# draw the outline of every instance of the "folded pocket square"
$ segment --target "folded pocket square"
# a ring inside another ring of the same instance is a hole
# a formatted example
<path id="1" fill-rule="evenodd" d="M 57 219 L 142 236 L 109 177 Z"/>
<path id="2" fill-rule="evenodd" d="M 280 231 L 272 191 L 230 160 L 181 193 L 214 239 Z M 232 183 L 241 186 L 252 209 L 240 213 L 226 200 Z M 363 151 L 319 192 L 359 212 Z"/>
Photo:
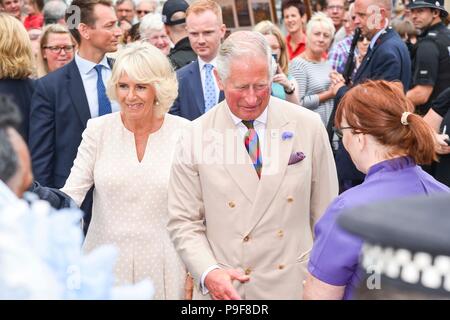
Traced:
<path id="1" fill-rule="evenodd" d="M 295 152 L 291 154 L 289 160 L 288 165 L 291 165 L 297 163 L 301 161 L 305 158 L 305 154 L 302 152 Z"/>

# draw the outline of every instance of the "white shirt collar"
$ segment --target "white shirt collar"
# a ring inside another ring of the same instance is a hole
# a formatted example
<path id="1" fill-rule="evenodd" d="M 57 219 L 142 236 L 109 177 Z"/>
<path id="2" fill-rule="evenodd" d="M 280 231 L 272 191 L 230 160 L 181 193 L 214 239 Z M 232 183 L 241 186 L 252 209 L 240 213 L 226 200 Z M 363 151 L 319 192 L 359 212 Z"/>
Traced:
<path id="1" fill-rule="evenodd" d="M 268 114 L 268 112 L 267 110 L 269 106 L 267 106 L 261 114 L 255 119 L 254 120 L 266 126 Z M 236 126 L 238 126 L 241 122 L 242 124 L 242 119 L 238 118 L 237 116 L 232 113 L 228 105 L 227 104 L 227 108 L 233 121 L 235 125 Z"/>
<path id="2" fill-rule="evenodd" d="M 81 74 L 88 74 L 97 64 L 91 61 L 85 59 L 80 56 L 78 52 L 77 52 L 75 56 L 75 61 L 79 70 Z M 108 69 L 112 69 L 111 68 L 108 63 L 108 61 L 106 55 L 105 55 L 98 65 L 99 64 L 103 66 Z"/>
<path id="3" fill-rule="evenodd" d="M 386 28 L 388 27 L 389 23 L 389 22 L 386 18 L 384 28 L 377 32 L 373 38 L 371 40 L 370 45 L 369 45 L 372 50 L 375 44 L 375 43 L 381 35 L 382 34 L 386 32 Z"/>
<path id="4" fill-rule="evenodd" d="M 217 66 L 217 58 L 215 58 L 209 62 L 206 62 L 199 57 L 198 56 L 198 60 L 200 71 L 202 71 L 205 64 L 209 64 L 213 65 L 214 68 L 218 67 Z"/>

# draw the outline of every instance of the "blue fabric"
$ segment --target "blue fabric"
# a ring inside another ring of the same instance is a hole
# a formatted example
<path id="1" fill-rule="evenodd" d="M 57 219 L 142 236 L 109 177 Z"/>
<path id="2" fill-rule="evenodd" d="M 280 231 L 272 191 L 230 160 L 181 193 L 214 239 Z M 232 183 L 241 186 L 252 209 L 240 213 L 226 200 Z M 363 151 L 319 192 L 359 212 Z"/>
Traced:
<path id="1" fill-rule="evenodd" d="M 205 90 L 204 94 L 205 108 L 205 112 L 206 112 L 213 107 L 216 103 L 215 85 L 214 82 L 213 78 L 212 71 L 214 67 L 210 64 L 206 64 L 204 65 L 205 71 Z"/>
<path id="2" fill-rule="evenodd" d="M 279 98 L 283 100 L 286 100 L 286 95 L 284 91 L 284 87 L 278 83 L 272 82 L 271 91 L 271 95 L 275 97 Z M 293 77 L 289 75 L 287 76 L 288 80 L 292 80 L 293 78 Z"/>
<path id="3" fill-rule="evenodd" d="M 169 112 L 171 114 L 179 116 L 192 121 L 204 114 L 205 110 L 205 104 L 198 60 L 195 61 L 181 68 L 176 71 L 178 83 L 178 95 Z M 224 95 L 223 91 L 220 91 L 219 98 L 219 102 L 224 101 Z"/>
<path id="4" fill-rule="evenodd" d="M 411 78 L 411 62 L 409 52 L 405 44 L 394 29 L 388 28 L 375 42 L 373 49 L 368 51 L 356 73 L 353 80 L 354 85 L 361 83 L 368 79 L 374 80 L 401 81 L 405 92 L 409 90 Z M 340 141 L 335 159 L 340 184 L 344 180 L 364 180 L 364 175 L 356 169 L 349 155 Z M 335 106 L 337 106 L 344 95 L 350 88 L 346 86 L 342 86 L 338 91 L 335 98 Z"/>
<path id="5" fill-rule="evenodd" d="M 344 299 L 349 299 L 355 287 L 360 283 L 362 275 L 358 273 L 359 257 L 362 245 L 361 239 L 346 232 L 337 224 L 337 219 L 345 209 L 393 199 L 411 196 L 428 195 L 439 193 L 449 193 L 450 189 L 437 181 L 415 164 L 413 159 L 409 157 L 400 157 L 377 163 L 370 168 L 363 183 L 343 193 L 331 203 L 324 214 L 315 225 L 315 239 L 308 267 L 309 272 L 315 277 L 322 281 L 335 286 L 346 286 Z"/>
<path id="6" fill-rule="evenodd" d="M 97 65 L 94 67 L 96 71 L 98 76 L 97 83 L 97 89 L 99 108 L 99 116 L 100 116 L 111 113 L 112 111 L 111 107 L 111 103 L 109 99 L 106 94 L 106 90 L 103 81 L 102 77 L 101 72 L 103 66 L 101 65 Z"/>

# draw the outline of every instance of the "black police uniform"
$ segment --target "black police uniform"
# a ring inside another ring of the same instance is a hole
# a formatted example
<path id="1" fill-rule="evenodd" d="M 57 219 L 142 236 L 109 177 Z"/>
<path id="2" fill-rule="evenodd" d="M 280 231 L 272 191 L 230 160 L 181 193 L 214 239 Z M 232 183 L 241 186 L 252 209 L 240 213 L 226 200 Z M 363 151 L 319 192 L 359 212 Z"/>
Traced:
<path id="1" fill-rule="evenodd" d="M 441 124 L 440 132 L 443 132 L 443 129 L 446 128 L 446 134 L 450 136 L 450 87 L 449 87 L 441 93 L 431 104 L 431 108 L 444 119 Z M 434 172 L 434 176 L 436 179 L 450 187 L 450 154 L 445 155 L 439 155 L 439 162 L 435 163 Z"/>
<path id="2" fill-rule="evenodd" d="M 417 85 L 429 85 L 433 86 L 433 90 L 429 99 L 425 104 L 417 107 L 418 114 L 424 114 L 430 109 L 430 102 L 434 100 L 441 92 L 450 86 L 450 30 L 442 23 L 438 23 L 425 30 L 419 37 L 418 42 L 413 53 L 413 79 L 412 83 L 413 87 Z"/>
<path id="3" fill-rule="evenodd" d="M 444 90 L 450 86 L 450 32 L 442 22 L 423 30 L 413 51 L 413 70 L 412 87 L 419 85 L 433 86 L 433 90 L 427 102 L 423 105 L 416 107 L 417 113 L 424 115 L 429 110 L 431 102 Z M 444 6 L 444 0 L 412 0 L 408 5 L 409 9 L 427 8 L 434 9 L 439 9 L 441 17 L 445 18 L 448 14 Z"/>
<path id="4" fill-rule="evenodd" d="M 177 42 L 176 45 L 171 50 L 168 57 L 172 64 L 175 70 L 177 70 L 197 59 L 197 55 L 195 53 L 192 49 L 188 37 L 186 37 Z"/>

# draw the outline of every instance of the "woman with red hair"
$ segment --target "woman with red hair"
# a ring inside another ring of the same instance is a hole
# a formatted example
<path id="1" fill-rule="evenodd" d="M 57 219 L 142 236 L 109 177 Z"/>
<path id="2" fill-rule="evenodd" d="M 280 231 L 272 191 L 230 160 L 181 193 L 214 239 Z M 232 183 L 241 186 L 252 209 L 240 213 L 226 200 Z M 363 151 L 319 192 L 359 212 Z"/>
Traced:
<path id="1" fill-rule="evenodd" d="M 419 115 L 413 114 L 414 107 L 406 97 L 399 82 L 371 81 L 355 86 L 344 97 L 338 107 L 335 118 L 336 132 L 343 136 L 343 143 L 357 168 L 366 175 L 364 183 L 348 190 L 335 199 L 315 226 L 315 239 L 308 267 L 309 274 L 305 283 L 304 298 L 311 299 L 349 299 L 354 288 L 361 280 L 357 272 L 359 255 L 362 244 L 361 240 L 340 228 L 336 222 L 342 211 L 349 208 L 391 199 L 445 192 L 450 192 L 449 188 L 437 181 L 421 169 L 417 164 L 429 164 L 436 157 L 434 136 L 432 130 Z"/>

